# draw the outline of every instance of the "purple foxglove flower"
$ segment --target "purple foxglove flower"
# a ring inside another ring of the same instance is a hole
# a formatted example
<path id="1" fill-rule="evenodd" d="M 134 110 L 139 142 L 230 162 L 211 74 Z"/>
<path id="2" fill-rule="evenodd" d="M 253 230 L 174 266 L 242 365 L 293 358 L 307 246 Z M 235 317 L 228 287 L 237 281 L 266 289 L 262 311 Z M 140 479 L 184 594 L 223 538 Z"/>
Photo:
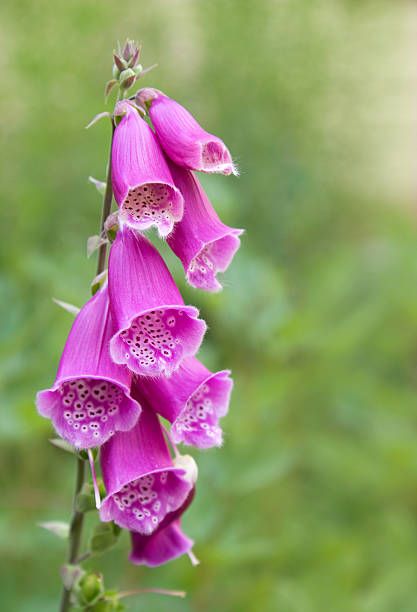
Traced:
<path id="1" fill-rule="evenodd" d="M 202 187 L 196 177 L 189 171 L 171 164 L 171 170 L 175 183 L 182 192 L 185 200 L 185 210 L 183 218 L 176 226 L 174 231 L 167 239 L 168 244 L 183 264 L 188 282 L 192 286 L 209 291 L 219 291 L 222 287 L 216 277 L 218 272 L 223 272 L 227 269 L 240 245 L 239 237 L 243 230 L 231 228 L 221 222 Z"/>
<path id="2" fill-rule="evenodd" d="M 149 114 L 160 144 L 170 159 L 179 165 L 191 170 L 202 171 L 207 173 L 238 174 L 229 150 L 221 139 L 205 131 L 188 111 L 181 105 L 158 90 L 147 88 L 140 91 L 137 97 L 139 104 L 147 103 L 149 107 Z"/>
<path id="3" fill-rule="evenodd" d="M 173 512 L 182 506 L 194 485 L 186 477 L 185 471 L 174 466 L 157 416 L 150 408 L 144 405 L 141 416 L 137 423 L 130 431 L 116 434 L 101 449 L 101 465 L 103 478 L 107 493 L 100 510 L 100 516 L 103 521 L 113 521 L 121 527 L 147 535 L 155 531 L 168 513 Z"/>
<path id="4" fill-rule="evenodd" d="M 178 510 L 167 515 L 156 530 L 150 535 L 145 535 L 135 532 L 131 532 L 132 550 L 129 559 L 133 564 L 151 567 L 159 566 L 191 551 L 194 544 L 194 542 L 183 533 L 180 523 L 180 518 L 190 504 L 194 496 L 195 489 L 192 489 L 185 502 Z"/>
<path id="5" fill-rule="evenodd" d="M 127 225 L 138 230 L 144 230 L 152 226 L 156 226 L 161 237 L 165 237 L 170 233 L 175 222 L 181 219 L 183 212 L 183 199 L 181 194 L 174 184 L 168 167 L 163 154 L 151 129 L 134 108 L 126 101 L 121 101 L 116 104 L 115 115 L 123 116 L 115 131 L 112 149 L 112 181 L 115 198 L 120 209 L 119 217 L 122 225 Z"/>
<path id="6" fill-rule="evenodd" d="M 133 564 L 140 565 L 145 565 L 149 567 L 155 567 L 161 565 L 177 558 L 191 551 L 194 541 L 187 537 L 182 530 L 180 525 L 180 521 L 173 521 L 165 527 L 153 534 L 147 536 L 131 532 L 132 550 L 129 559 Z"/>
<path id="7" fill-rule="evenodd" d="M 191 306 L 185 306 L 183 300 L 167 267 L 155 247 L 143 236 L 126 228 L 118 233 L 116 239 L 111 248 L 109 266 L 109 289 L 112 312 L 118 331 L 110 341 L 110 351 L 112 359 L 119 364 L 126 364 L 134 373 L 146 376 L 168 375 L 176 369 L 184 358 L 196 353 L 202 341 L 206 328 L 205 322 L 198 318 L 198 310 Z"/>
<path id="8" fill-rule="evenodd" d="M 131 374 L 128 370 L 114 363 L 109 356 L 109 342 L 115 331 L 109 308 L 108 288 L 104 285 L 84 306 L 76 317 L 68 337 L 60 362 L 54 386 L 37 394 L 37 407 L 40 414 L 51 419 L 58 434 L 78 448 L 88 448 L 101 445 L 117 431 L 126 431 L 135 425 L 141 411 L 140 405 L 130 395 Z"/>
<path id="9" fill-rule="evenodd" d="M 197 358 L 191 357 L 184 360 L 178 370 L 168 378 L 138 378 L 135 382 L 135 395 L 141 402 L 141 397 L 145 398 L 152 408 L 172 424 L 171 435 L 174 442 L 187 444 L 202 448 L 222 445 L 222 431 L 218 423 L 220 418 L 227 414 L 233 383 L 228 370 L 220 371 L 213 374 Z"/>

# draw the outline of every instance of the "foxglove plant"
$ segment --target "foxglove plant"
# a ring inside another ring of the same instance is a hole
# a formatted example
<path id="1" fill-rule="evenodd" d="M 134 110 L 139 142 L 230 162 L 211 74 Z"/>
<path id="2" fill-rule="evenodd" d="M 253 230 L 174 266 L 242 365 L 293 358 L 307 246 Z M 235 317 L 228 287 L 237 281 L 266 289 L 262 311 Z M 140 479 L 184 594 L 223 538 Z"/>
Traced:
<path id="1" fill-rule="evenodd" d="M 145 590 L 118 592 L 105 590 L 102 576 L 83 567 L 82 562 L 114 546 L 123 529 L 130 532 L 131 548 L 129 559 L 134 564 L 155 567 L 187 554 L 194 566 L 198 562 L 192 550 L 194 543 L 182 530 L 182 517 L 194 498 L 198 469 L 192 456 L 179 454 L 176 443 L 204 449 L 221 445 L 224 437 L 218 421 L 227 414 L 233 383 L 228 369 L 212 373 L 196 357 L 207 327 L 194 306 L 186 305 L 170 272 L 158 251 L 143 233 L 153 226 L 182 262 L 188 284 L 210 292 L 222 289 L 217 274 L 226 270 L 240 245 L 241 230 L 228 227 L 220 219 L 192 171 L 228 174 L 237 173 L 229 151 L 221 139 L 206 132 L 185 108 L 155 88 L 145 88 L 128 97 L 128 91 L 147 71 L 140 65 L 140 47 L 130 40 L 114 56 L 113 77 L 104 88 L 107 97 L 115 87 L 118 93 L 113 112 L 99 113 L 90 125 L 104 117 L 111 119 L 111 142 L 106 183 L 90 179 L 104 193 L 100 235 L 88 238 L 88 253 L 98 249 L 97 274 L 92 283 L 92 296 L 80 310 L 62 302 L 56 302 L 77 315 L 65 344 L 54 384 L 36 395 L 39 414 L 50 419 L 59 437 L 52 444 L 77 455 L 77 473 L 71 524 L 52 522 L 41 525 L 69 540 L 68 561 L 61 569 L 63 584 L 60 611 L 67 612 L 71 606 L 91 611 L 124 609 L 122 598 Z M 99 520 L 84 552 L 80 552 L 85 512 L 99 509 Z M 155 593 L 184 596 L 182 592 L 154 589 Z M 99 458 L 102 479 L 96 475 L 96 462 Z M 170 431 L 163 427 L 160 416 L 170 424 Z M 86 461 L 90 466 L 91 480 L 86 477 Z M 113 193 L 118 209 L 112 213 Z M 110 243 L 110 255 L 106 271 L 107 248 Z"/>

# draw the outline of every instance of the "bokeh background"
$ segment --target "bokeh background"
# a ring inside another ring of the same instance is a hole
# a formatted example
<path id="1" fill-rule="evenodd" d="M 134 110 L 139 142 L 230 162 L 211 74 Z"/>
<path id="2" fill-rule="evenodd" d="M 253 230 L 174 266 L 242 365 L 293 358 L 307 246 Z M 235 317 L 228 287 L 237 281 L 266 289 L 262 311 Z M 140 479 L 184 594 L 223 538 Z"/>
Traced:
<path id="1" fill-rule="evenodd" d="M 110 74 L 112 48 L 128 36 L 144 42 L 143 64 L 160 64 L 143 82 L 160 88 L 187 106 L 206 128 L 224 137 L 241 167 L 241 177 L 201 177 L 223 220 L 246 230 L 241 249 L 226 277 L 223 294 L 208 296 L 184 286 L 181 267 L 170 257 L 170 264 L 187 301 L 198 305 L 210 326 L 202 356 L 211 368 L 232 367 L 236 383 L 230 415 L 224 420 L 225 448 L 199 454 L 200 478 L 197 499 L 183 521 L 202 563 L 194 570 L 186 557 L 154 571 L 127 564 L 128 539 L 124 537 L 115 550 L 88 565 L 104 571 L 107 585 L 124 589 L 155 586 L 187 590 L 186 601 L 149 595 L 129 600 L 130 609 L 159 611 L 406 612 L 417 610 L 417 505 L 416 384 L 417 337 L 416 176 L 417 11 L 415 2 L 385 0 L 165 0 L 112 2 L 88 0 L 3 0 L 0 7 L 1 237 L 1 417 L 0 609 L 10 612 L 47 612 L 56 610 L 60 584 L 57 570 L 65 555 L 64 543 L 36 526 L 39 520 L 68 520 L 75 467 L 72 457 L 50 446 L 51 425 L 35 413 L 34 391 L 51 384 L 72 316 L 53 305 L 52 296 L 80 305 L 87 299 L 96 261 L 86 259 L 86 237 L 97 232 L 101 201 L 86 177 L 104 178 L 109 132 L 105 121 L 86 132 L 84 125 L 104 107 L 103 87 Z"/>

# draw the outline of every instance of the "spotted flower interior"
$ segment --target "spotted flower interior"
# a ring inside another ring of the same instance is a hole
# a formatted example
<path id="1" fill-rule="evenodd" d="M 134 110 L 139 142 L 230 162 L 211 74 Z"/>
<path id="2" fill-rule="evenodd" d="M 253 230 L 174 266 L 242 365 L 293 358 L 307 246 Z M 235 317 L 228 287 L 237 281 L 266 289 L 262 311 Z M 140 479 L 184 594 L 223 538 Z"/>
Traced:
<path id="1" fill-rule="evenodd" d="M 135 318 L 128 329 L 122 330 L 116 338 L 114 351 L 119 363 L 125 363 L 134 372 L 141 375 L 154 376 L 162 374 L 169 375 L 178 367 L 183 358 L 196 350 L 196 337 L 202 337 L 202 321 L 192 318 L 186 310 L 167 307 L 162 309 L 149 311 Z"/>
<path id="2" fill-rule="evenodd" d="M 229 264 L 239 246 L 240 242 L 237 236 L 230 234 L 207 244 L 189 264 L 187 272 L 187 277 L 188 281 L 192 286 L 209 291 L 216 291 L 221 290 L 222 286 L 217 279 L 216 274 L 225 270 Z"/>
<path id="3" fill-rule="evenodd" d="M 140 230 L 144 230 L 153 226 L 157 227 L 159 234 L 164 237 L 168 235 L 173 229 L 174 222 L 179 220 L 182 215 L 182 207 L 178 205 L 178 195 L 172 187 L 163 183 L 147 183 L 130 189 L 122 205 L 122 218 L 126 224 L 133 228 Z"/>
<path id="4" fill-rule="evenodd" d="M 148 474 L 123 486 L 119 491 L 108 498 L 105 503 L 109 505 L 108 510 L 116 523 L 122 527 L 147 535 L 155 531 L 168 513 L 177 509 L 184 501 L 190 490 L 190 484 L 183 480 L 178 470 L 169 470 L 157 472 Z"/>
<path id="5" fill-rule="evenodd" d="M 219 372 L 204 382 L 189 398 L 183 410 L 172 425 L 171 433 L 175 443 L 183 443 L 196 446 L 200 448 L 208 448 L 214 446 L 220 446 L 222 442 L 222 431 L 219 425 L 219 419 L 227 413 L 232 384 L 227 372 Z"/>
<path id="6" fill-rule="evenodd" d="M 86 448 L 101 445 L 107 440 L 118 430 L 123 430 L 134 424 L 139 413 L 139 407 L 132 406 L 133 400 L 127 398 L 124 391 L 115 383 L 101 379 L 81 378 L 64 382 L 53 392 L 55 409 L 52 418 L 59 433 L 77 448 Z M 135 412 L 136 418 L 132 418 Z"/>

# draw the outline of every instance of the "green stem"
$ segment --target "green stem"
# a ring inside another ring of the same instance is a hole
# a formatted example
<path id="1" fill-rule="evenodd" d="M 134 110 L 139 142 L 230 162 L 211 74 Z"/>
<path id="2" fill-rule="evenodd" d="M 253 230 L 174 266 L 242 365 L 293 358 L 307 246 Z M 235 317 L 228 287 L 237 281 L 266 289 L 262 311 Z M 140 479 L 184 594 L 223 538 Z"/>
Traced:
<path id="1" fill-rule="evenodd" d="M 77 466 L 76 481 L 73 502 L 73 513 L 70 525 L 69 536 L 69 549 L 67 562 L 70 564 L 77 564 L 79 557 L 79 551 L 81 542 L 84 519 L 84 513 L 76 511 L 76 500 L 85 480 L 85 463 L 83 459 L 77 458 Z M 114 131 L 114 124 L 112 120 L 112 132 L 110 145 L 105 194 L 104 193 L 100 234 L 104 228 L 104 224 L 111 210 L 113 191 L 112 193 L 111 170 L 111 154 Z M 106 262 L 107 246 L 106 242 L 99 247 L 97 270 L 97 275 L 104 271 Z M 70 597 L 71 591 L 63 587 L 61 597 L 60 608 L 60 612 L 68 612 L 70 608 Z"/>
<path id="2" fill-rule="evenodd" d="M 113 194 L 112 190 L 111 167 L 111 153 L 114 131 L 114 124 L 112 120 L 112 133 L 110 145 L 109 158 L 107 171 L 106 186 L 103 203 L 100 235 L 103 231 L 105 222 L 111 211 L 112 198 Z M 97 267 L 97 276 L 104 271 L 105 267 L 107 248 L 107 243 L 103 243 L 99 249 Z"/>
<path id="3" fill-rule="evenodd" d="M 77 465 L 76 482 L 73 501 L 73 514 L 70 525 L 69 538 L 70 546 L 69 544 L 68 563 L 73 564 L 77 558 L 82 534 L 82 530 L 84 518 L 84 514 L 76 511 L 75 506 L 76 498 L 83 485 L 85 477 L 85 464 L 83 459 L 77 458 Z M 62 591 L 60 607 L 60 612 L 66 612 L 69 610 L 70 600 L 70 591 L 63 587 Z"/>

